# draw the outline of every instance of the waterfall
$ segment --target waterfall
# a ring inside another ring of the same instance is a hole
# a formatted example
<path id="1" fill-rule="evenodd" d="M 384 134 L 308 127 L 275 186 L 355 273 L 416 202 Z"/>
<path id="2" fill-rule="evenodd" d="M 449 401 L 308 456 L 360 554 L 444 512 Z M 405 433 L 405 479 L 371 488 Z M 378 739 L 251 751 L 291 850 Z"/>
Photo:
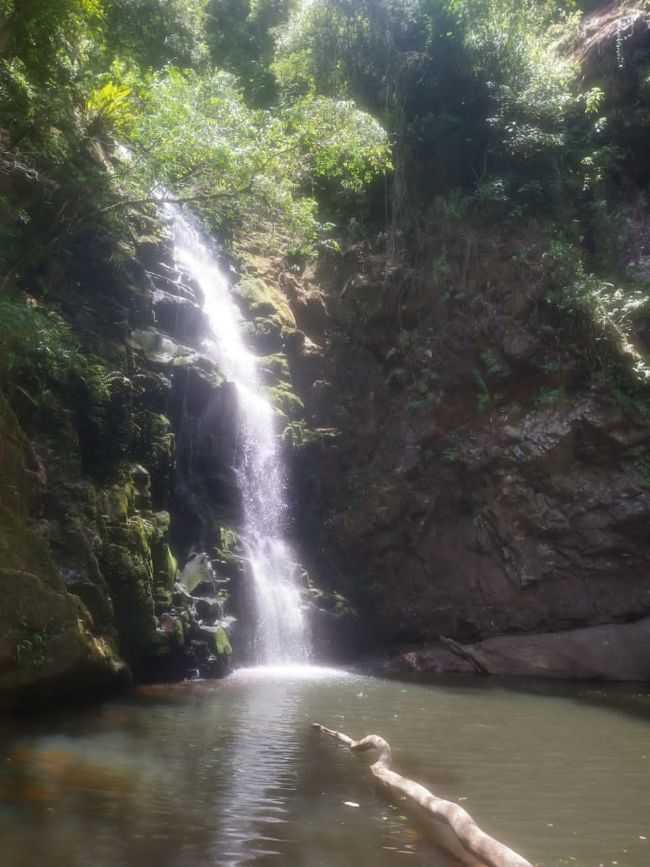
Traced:
<path id="1" fill-rule="evenodd" d="M 273 409 L 266 397 L 259 375 L 257 357 L 246 347 L 242 334 L 242 317 L 232 297 L 230 282 L 199 228 L 174 205 L 165 205 L 173 230 L 174 254 L 178 270 L 186 273 L 201 287 L 205 300 L 204 311 L 209 321 L 213 339 L 205 342 L 205 351 L 212 355 L 225 376 L 237 389 L 241 429 L 236 472 L 243 508 L 242 540 L 248 556 L 253 580 L 257 621 L 256 648 L 259 661 L 266 663 L 304 662 L 308 655 L 305 620 L 296 575 L 297 565 L 283 534 L 287 512 L 284 471 L 279 450 Z"/>

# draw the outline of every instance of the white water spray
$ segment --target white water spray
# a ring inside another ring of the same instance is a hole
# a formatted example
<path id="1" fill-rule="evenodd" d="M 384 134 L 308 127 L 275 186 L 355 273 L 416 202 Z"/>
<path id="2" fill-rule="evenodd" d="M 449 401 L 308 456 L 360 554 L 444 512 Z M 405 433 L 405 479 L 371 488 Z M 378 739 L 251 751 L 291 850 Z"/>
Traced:
<path id="1" fill-rule="evenodd" d="M 245 345 L 242 335 L 242 318 L 231 294 L 229 281 L 200 232 L 175 205 L 165 205 L 173 228 L 175 260 L 179 270 L 187 272 L 203 291 L 205 299 L 204 311 L 210 323 L 214 341 L 206 341 L 206 350 L 214 355 L 224 375 L 236 385 L 241 421 L 241 438 L 236 470 L 243 503 L 243 542 L 247 550 L 254 584 L 257 613 L 256 645 L 260 661 L 266 663 L 304 662 L 308 656 L 305 622 L 297 580 L 297 565 L 282 534 L 287 511 L 284 475 L 277 443 L 273 409 L 266 398 L 259 377 L 256 358 Z"/>

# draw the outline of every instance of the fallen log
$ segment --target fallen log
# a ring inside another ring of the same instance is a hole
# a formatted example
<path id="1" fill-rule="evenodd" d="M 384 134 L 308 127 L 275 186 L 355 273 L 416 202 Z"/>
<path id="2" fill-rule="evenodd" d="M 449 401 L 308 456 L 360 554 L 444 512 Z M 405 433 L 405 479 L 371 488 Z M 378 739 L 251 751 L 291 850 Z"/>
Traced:
<path id="1" fill-rule="evenodd" d="M 342 733 L 327 728 L 318 723 L 313 723 L 313 727 L 344 744 L 351 750 L 357 752 L 376 750 L 379 758 L 369 767 L 373 777 L 394 797 L 405 797 L 408 801 L 422 810 L 433 822 L 433 830 L 438 843 L 460 861 L 469 867 L 532 867 L 526 859 L 482 831 L 467 811 L 455 803 L 438 798 L 423 786 L 391 770 L 392 755 L 389 743 L 378 735 L 369 735 L 357 741 Z"/>

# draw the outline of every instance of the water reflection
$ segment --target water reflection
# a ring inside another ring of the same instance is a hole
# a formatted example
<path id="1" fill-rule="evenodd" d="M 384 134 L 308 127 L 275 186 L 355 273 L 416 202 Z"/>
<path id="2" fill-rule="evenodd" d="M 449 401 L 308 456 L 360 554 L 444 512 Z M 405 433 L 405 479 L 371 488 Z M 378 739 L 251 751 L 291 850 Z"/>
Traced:
<path id="1" fill-rule="evenodd" d="M 477 680 L 470 690 L 460 682 L 433 687 L 300 668 L 292 670 L 248 670 L 226 681 L 141 689 L 132 699 L 92 710 L 6 725 L 0 732 L 0 860 L 2 867 L 184 867 L 349 867 L 353 864 L 394 867 L 417 863 L 441 867 L 449 862 L 432 847 L 423 828 L 377 794 L 366 769 L 370 756 L 356 757 L 310 729 L 315 719 L 356 736 L 378 731 L 393 743 L 396 766 L 441 794 L 461 801 L 486 830 L 521 851 L 538 867 L 559 865 L 645 867 L 650 863 L 650 731 L 644 718 L 617 710 L 625 692 L 597 690 L 598 705 L 585 703 L 581 689 L 521 690 Z"/>
<path id="2" fill-rule="evenodd" d="M 215 808 L 221 830 L 213 854 L 215 864 L 234 867 L 269 856 L 281 855 L 281 845 L 287 836 L 284 828 L 289 816 L 288 803 L 296 789 L 298 750 L 296 731 L 301 709 L 300 681 L 305 679 L 305 670 L 279 667 L 274 671 L 258 668 L 238 673 L 236 678 L 248 686 L 237 692 L 237 721 L 225 750 L 227 765 L 225 790 L 220 792 Z"/>

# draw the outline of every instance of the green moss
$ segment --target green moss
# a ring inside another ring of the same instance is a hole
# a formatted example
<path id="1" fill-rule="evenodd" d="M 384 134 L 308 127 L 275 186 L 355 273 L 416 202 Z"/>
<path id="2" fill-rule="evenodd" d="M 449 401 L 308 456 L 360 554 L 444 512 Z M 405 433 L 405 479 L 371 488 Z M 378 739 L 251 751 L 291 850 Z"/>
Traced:
<path id="1" fill-rule="evenodd" d="M 253 317 L 269 317 L 276 319 L 280 328 L 284 327 L 295 328 L 296 324 L 294 316 L 284 295 L 280 290 L 257 277 L 245 276 L 240 282 L 236 290 L 238 294 Z"/>
<path id="2" fill-rule="evenodd" d="M 167 542 L 161 542 L 153 546 L 152 553 L 154 565 L 154 574 L 156 587 L 162 590 L 171 591 L 178 574 L 178 563 Z"/>
<path id="3" fill-rule="evenodd" d="M 103 494 L 102 505 L 103 512 L 108 520 L 112 523 L 126 523 L 129 514 L 132 510 L 135 497 L 135 489 L 131 480 L 129 480 L 113 486 Z"/>
<path id="4" fill-rule="evenodd" d="M 155 522 L 136 515 L 128 518 L 125 527 L 111 527 L 109 535 L 110 540 L 104 547 L 102 567 L 111 591 L 121 644 L 127 656 L 132 659 L 137 657 L 155 642 L 156 628 L 154 613 L 154 568 L 152 548 L 156 535 Z"/>
<path id="5" fill-rule="evenodd" d="M 160 511 L 155 513 L 151 517 L 151 521 L 153 528 L 153 534 L 156 541 L 162 541 L 169 531 L 171 522 L 171 517 L 168 511 Z"/>
<path id="6" fill-rule="evenodd" d="M 64 584 L 54 565 L 47 540 L 30 523 L 34 474 L 28 471 L 28 444 L 14 415 L 0 393 L 0 585 L 3 589 L 0 614 L 0 694 L 63 678 L 70 678 L 90 672 L 107 675 L 117 674 L 122 666 L 112 647 L 103 639 L 92 634 L 90 617 L 83 603 L 75 596 L 66 592 Z"/>
<path id="7" fill-rule="evenodd" d="M 154 598 L 155 606 L 157 611 L 165 611 L 171 607 L 173 602 L 173 595 L 170 591 L 161 589 L 160 588 L 155 590 Z"/>
<path id="8" fill-rule="evenodd" d="M 224 656 L 222 655 L 230 656 L 232 653 L 232 647 L 226 631 L 223 627 L 218 627 L 214 635 L 214 647 L 217 655 Z"/>
<path id="9" fill-rule="evenodd" d="M 165 573 L 169 581 L 173 583 L 176 579 L 178 572 L 178 564 L 176 559 L 168 545 L 165 545 Z"/>
<path id="10" fill-rule="evenodd" d="M 146 411 L 137 414 L 137 428 L 138 432 L 135 444 L 135 451 L 139 458 L 146 463 L 152 475 L 159 484 L 161 480 L 169 480 L 175 461 L 175 437 L 170 420 L 164 415 Z"/>
<path id="11" fill-rule="evenodd" d="M 240 540 L 238 532 L 231 527 L 223 526 L 219 529 L 219 541 L 218 546 L 214 549 L 215 557 L 214 559 L 223 564 L 228 564 L 238 559 L 237 550 L 239 548 Z"/>
<path id="12" fill-rule="evenodd" d="M 32 492 L 25 458 L 27 442 L 15 416 L 0 392 L 0 564 L 3 569 L 28 571 L 38 576 L 57 589 L 63 589 L 63 583 L 56 572 L 46 541 L 36 534 L 28 522 Z"/>
<path id="13" fill-rule="evenodd" d="M 277 353 L 262 357 L 259 361 L 259 368 L 265 381 L 269 384 L 276 384 L 280 382 L 288 383 L 291 379 L 287 357 L 281 353 Z"/>
<path id="14" fill-rule="evenodd" d="M 282 435 L 282 439 L 285 444 L 295 449 L 302 448 L 315 443 L 331 442 L 340 436 L 340 431 L 334 428 L 319 428 L 315 429 L 308 426 L 304 420 L 289 422 L 284 429 Z"/>
<path id="15" fill-rule="evenodd" d="M 15 511 L 26 513 L 29 493 L 25 468 L 25 450 L 27 446 L 27 442 L 15 416 L 1 392 L 0 393 L 0 504 Z"/>
<path id="16" fill-rule="evenodd" d="M 269 390 L 270 399 L 274 408 L 279 411 L 290 420 L 301 419 L 304 415 L 304 405 L 302 401 L 291 389 L 286 383 L 281 385 L 272 387 Z"/>

